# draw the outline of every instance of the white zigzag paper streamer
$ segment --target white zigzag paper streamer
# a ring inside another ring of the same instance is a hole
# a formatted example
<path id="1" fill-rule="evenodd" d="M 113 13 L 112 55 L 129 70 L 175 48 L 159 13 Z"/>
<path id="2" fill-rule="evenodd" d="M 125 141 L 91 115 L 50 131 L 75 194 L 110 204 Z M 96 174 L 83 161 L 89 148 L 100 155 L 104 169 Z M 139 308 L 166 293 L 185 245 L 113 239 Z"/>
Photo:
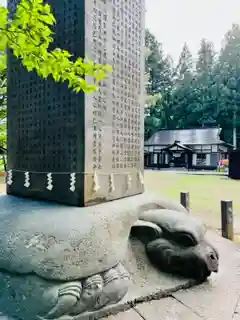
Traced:
<path id="1" fill-rule="evenodd" d="M 53 188 L 53 186 L 52 173 L 48 173 L 47 176 L 47 187 L 46 187 L 50 192 Z"/>
<path id="2" fill-rule="evenodd" d="M 30 186 L 30 173 L 29 172 L 25 172 L 25 181 L 24 186 L 27 188 L 31 187 Z"/>
<path id="3" fill-rule="evenodd" d="M 114 178 L 113 174 L 110 174 L 109 177 L 109 193 L 111 193 L 115 191 Z"/>
<path id="4" fill-rule="evenodd" d="M 12 170 L 9 170 L 7 173 L 7 183 L 8 185 L 12 185 L 13 183 L 13 175 Z"/>
<path id="5" fill-rule="evenodd" d="M 74 192 L 76 189 L 76 174 L 75 173 L 71 173 L 70 176 L 70 191 Z"/>
<path id="6" fill-rule="evenodd" d="M 93 179 L 93 184 L 92 189 L 93 193 L 95 193 L 99 191 L 100 187 L 97 174 L 98 173 L 94 172 Z"/>

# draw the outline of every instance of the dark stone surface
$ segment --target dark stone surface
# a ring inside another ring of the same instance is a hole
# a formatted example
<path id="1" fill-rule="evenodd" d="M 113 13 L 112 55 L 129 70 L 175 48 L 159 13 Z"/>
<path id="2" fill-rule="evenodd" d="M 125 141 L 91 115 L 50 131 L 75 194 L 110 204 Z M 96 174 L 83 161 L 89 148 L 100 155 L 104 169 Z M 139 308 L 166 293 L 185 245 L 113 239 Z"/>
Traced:
<path id="1" fill-rule="evenodd" d="M 50 79 L 45 80 L 41 79 L 33 72 L 28 72 L 14 56 L 9 51 L 8 58 L 8 155 L 8 170 L 13 170 L 13 184 L 8 186 L 7 190 L 9 194 L 31 197 L 32 198 L 47 199 L 80 206 L 84 204 L 84 158 L 84 95 L 74 93 L 68 89 L 66 84 L 59 84 Z M 57 23 L 55 31 L 53 47 L 58 47 L 69 50 L 75 56 L 84 56 L 85 51 L 84 44 L 84 1 L 61 1 L 49 0 L 48 2 L 53 8 Z M 76 192 L 70 192 L 70 172 L 82 173 L 77 175 Z M 48 172 L 53 172 L 54 187 L 52 191 L 47 189 L 47 176 Z M 25 178 L 25 172 L 30 172 L 30 187 L 24 187 Z M 8 0 L 9 11 L 14 11 L 14 6 L 20 1 Z M 77 38 L 82 41 L 77 42 Z"/>
<path id="2" fill-rule="evenodd" d="M 233 150 L 229 155 L 229 176 L 232 180 L 233 179 L 239 180 L 240 178 L 240 165 L 239 167 L 240 159 L 240 151 L 239 149 L 237 150 Z"/>
<path id="3" fill-rule="evenodd" d="M 9 182 L 6 190 L 9 194 L 54 201 L 75 206 L 85 206 L 142 193 L 144 189 L 141 176 L 143 172 L 143 130 L 144 48 L 144 0 L 125 1 L 123 11 L 120 2 L 88 0 L 81 1 L 77 0 L 65 1 L 47 0 L 53 9 L 56 20 L 53 48 L 58 47 L 69 50 L 74 58 L 87 56 L 98 62 L 113 65 L 113 71 L 106 80 L 102 81 L 99 90 L 92 95 L 76 94 L 68 89 L 66 84 L 55 83 L 52 79 L 42 80 L 33 72 L 28 72 L 9 51 L 8 58 L 8 157 Z M 12 13 L 18 0 L 8 0 L 8 7 Z M 48 189 L 48 183 L 52 178 L 52 188 Z M 75 174 L 76 183 L 71 178 L 71 173 Z M 99 186 L 94 191 L 95 179 Z M 28 175 L 28 186 L 26 186 L 26 172 Z M 46 176 L 52 172 L 51 178 Z M 70 189 L 74 184 L 74 190 Z M 96 180 L 94 175 L 96 170 Z"/>

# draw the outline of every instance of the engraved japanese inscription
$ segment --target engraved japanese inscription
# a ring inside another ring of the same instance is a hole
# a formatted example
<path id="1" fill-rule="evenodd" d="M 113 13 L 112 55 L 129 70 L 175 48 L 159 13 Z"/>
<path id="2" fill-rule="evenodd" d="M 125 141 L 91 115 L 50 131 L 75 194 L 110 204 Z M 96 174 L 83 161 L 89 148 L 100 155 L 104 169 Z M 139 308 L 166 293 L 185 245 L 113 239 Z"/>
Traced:
<path id="1" fill-rule="evenodd" d="M 92 163 L 86 161 L 87 172 L 95 171 L 99 177 L 99 189 L 96 198 L 112 199 L 143 192 L 143 185 L 139 180 L 139 172 L 142 173 L 143 167 L 143 150 L 141 142 L 143 138 L 143 61 L 144 35 L 143 24 L 144 10 L 143 1 L 101 0 L 88 1 L 87 10 L 87 26 L 85 30 L 89 30 L 86 37 L 86 53 L 97 62 L 110 64 L 113 68 L 113 72 L 106 80 L 102 81 L 100 88 L 92 97 L 87 98 L 87 101 L 91 101 L 92 109 L 87 111 L 86 127 L 90 127 L 91 121 L 93 129 L 88 131 L 85 157 L 89 158 L 87 153 L 92 153 Z M 114 191 L 105 194 L 102 188 L 109 189 L 109 179 L 114 186 Z M 88 187 L 85 194 L 85 200 L 94 196 Z M 113 174 L 112 180 L 108 175 Z"/>
<path id="2" fill-rule="evenodd" d="M 55 83 L 52 79 L 42 80 L 33 72 L 28 72 L 10 51 L 8 57 L 8 170 L 10 176 L 7 193 L 35 198 L 41 198 L 81 206 L 119 198 L 143 192 L 143 122 L 144 18 L 144 0 L 88 0 L 82 1 L 74 0 L 48 1 L 56 18 L 54 34 L 54 42 L 49 49 L 57 47 L 69 50 L 75 58 L 79 56 L 88 57 L 97 62 L 111 65 L 113 70 L 101 84 L 94 94 L 75 94 L 64 84 Z M 8 7 L 12 14 L 18 1 L 8 0 Z"/>

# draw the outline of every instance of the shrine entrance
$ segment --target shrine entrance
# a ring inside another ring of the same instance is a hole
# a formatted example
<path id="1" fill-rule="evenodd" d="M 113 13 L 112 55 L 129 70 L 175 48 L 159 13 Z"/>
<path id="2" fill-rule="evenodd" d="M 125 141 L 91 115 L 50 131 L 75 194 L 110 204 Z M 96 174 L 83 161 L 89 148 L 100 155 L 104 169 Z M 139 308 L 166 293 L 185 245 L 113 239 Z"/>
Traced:
<path id="1" fill-rule="evenodd" d="M 192 158 L 193 150 L 189 147 L 184 146 L 179 143 L 181 142 L 175 141 L 173 144 L 164 149 L 165 152 L 168 152 L 169 156 L 169 167 L 173 167 L 182 168 L 180 167 L 190 168 L 192 165 Z"/>

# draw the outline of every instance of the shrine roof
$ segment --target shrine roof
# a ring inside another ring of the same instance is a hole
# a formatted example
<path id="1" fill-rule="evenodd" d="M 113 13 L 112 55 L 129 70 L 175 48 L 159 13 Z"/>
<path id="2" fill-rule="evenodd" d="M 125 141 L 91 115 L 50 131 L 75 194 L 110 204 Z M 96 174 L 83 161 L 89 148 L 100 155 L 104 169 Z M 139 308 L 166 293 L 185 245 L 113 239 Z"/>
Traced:
<path id="1" fill-rule="evenodd" d="M 166 130 L 164 129 L 157 132 L 145 142 L 145 146 L 150 145 L 172 145 L 175 141 L 179 141 L 180 145 L 214 144 L 227 144 L 220 139 L 221 128 L 217 127 L 218 128 L 210 128 L 188 129 L 182 129 Z"/>

